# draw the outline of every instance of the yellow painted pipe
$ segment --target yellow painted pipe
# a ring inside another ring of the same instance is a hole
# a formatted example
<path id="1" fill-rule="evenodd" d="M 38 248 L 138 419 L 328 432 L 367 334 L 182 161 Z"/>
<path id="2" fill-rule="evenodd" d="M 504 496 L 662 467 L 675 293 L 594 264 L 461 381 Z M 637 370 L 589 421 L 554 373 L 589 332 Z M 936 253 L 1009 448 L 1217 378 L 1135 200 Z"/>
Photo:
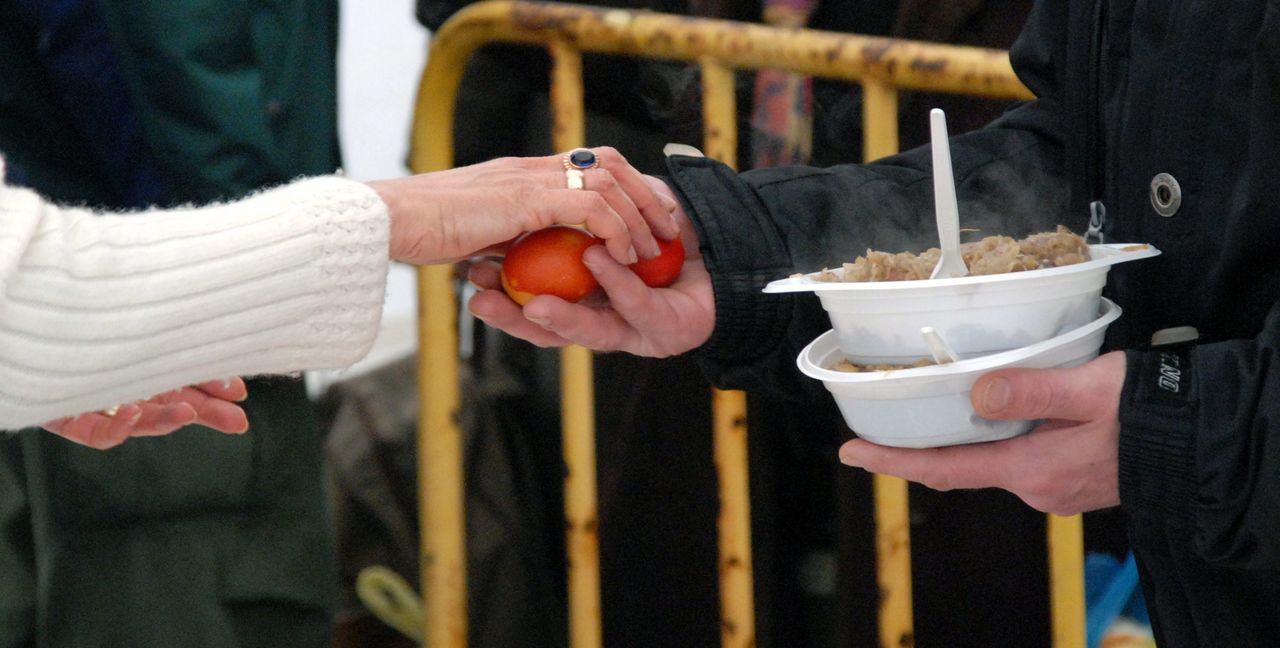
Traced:
<path id="1" fill-rule="evenodd" d="M 449 267 L 430 267 L 419 272 L 419 315 L 421 340 L 426 344 L 419 349 L 419 376 L 431 376 L 435 379 L 418 381 L 422 406 L 420 414 L 418 452 L 420 518 L 424 523 L 421 535 L 420 559 L 421 579 L 424 586 L 424 633 L 427 645 L 434 647 L 461 648 L 467 644 L 467 624 L 462 437 L 457 421 L 459 402 L 456 311 Z"/>
<path id="2" fill-rule="evenodd" d="M 462 62 L 476 47 L 491 41 L 544 44 L 560 38 L 576 45 L 581 51 L 634 56 L 651 59 L 696 62 L 711 58 L 741 69 L 777 68 L 807 75 L 856 82 L 869 78 L 897 88 L 1002 98 L 1029 98 L 1033 97 L 1013 74 L 1006 51 L 812 30 L 782 29 L 757 24 L 670 15 L 660 13 L 527 1 L 493 0 L 468 6 L 446 23 L 433 37 L 432 54 L 441 49 L 459 55 Z"/>
<path id="3" fill-rule="evenodd" d="M 419 567 L 424 609 L 422 617 L 424 644 L 431 648 L 464 648 L 467 644 L 467 605 L 466 601 L 464 484 L 461 433 L 456 416 L 459 408 L 457 314 L 450 266 L 432 266 L 418 269 L 418 321 L 419 325 L 418 386 L 420 406 L 417 436 L 419 488 L 420 548 Z M 432 49 L 419 87 L 411 141 L 411 169 L 418 173 L 448 169 L 453 166 L 453 125 L 454 104 L 466 59 L 471 54 L 435 44 Z"/>
<path id="4" fill-rule="evenodd" d="M 754 648 L 756 636 L 754 610 L 753 571 L 751 543 L 746 396 L 744 392 L 713 390 L 713 451 L 717 472 L 719 501 L 718 530 L 721 625 L 721 643 L 726 648 Z M 711 59 L 701 61 L 704 128 L 704 153 L 736 169 L 737 138 L 734 70 Z"/>
<path id="5" fill-rule="evenodd" d="M 592 354 L 580 345 L 561 349 L 562 444 L 566 467 L 564 486 L 565 527 L 568 574 L 569 648 L 597 648 L 602 642 L 599 548 L 597 514 L 597 482 Z M 552 57 L 551 92 L 553 146 L 558 150 L 565 151 L 585 145 L 585 125 L 581 54 L 572 43 L 557 38 L 547 47 Z"/>
<path id="6" fill-rule="evenodd" d="M 908 484 L 899 478 L 876 474 L 873 478 L 873 490 L 875 502 L 877 577 L 881 597 L 879 608 L 879 644 L 884 648 L 914 646 L 913 613 Z M 898 95 L 896 89 L 877 80 L 863 80 L 863 143 L 864 159 L 869 161 L 897 153 L 899 149 L 898 122 Z"/>
<path id="7" fill-rule="evenodd" d="M 1047 535 L 1051 599 L 1051 629 L 1054 648 L 1084 648 L 1086 644 L 1086 625 L 1084 581 L 1084 556 L 1082 515 L 1063 517 L 1050 514 L 1047 520 Z"/>

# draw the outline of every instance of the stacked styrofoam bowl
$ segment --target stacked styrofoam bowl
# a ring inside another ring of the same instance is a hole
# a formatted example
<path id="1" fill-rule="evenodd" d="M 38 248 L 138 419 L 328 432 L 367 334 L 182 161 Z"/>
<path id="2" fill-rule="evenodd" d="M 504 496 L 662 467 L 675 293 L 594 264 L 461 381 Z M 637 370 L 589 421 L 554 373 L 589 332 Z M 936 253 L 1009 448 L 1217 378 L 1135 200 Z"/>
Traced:
<path id="1" fill-rule="evenodd" d="M 771 282 L 765 292 L 816 292 L 834 327 L 811 343 L 801 353 L 796 362 L 803 373 L 822 382 L 833 395 L 848 425 L 858 436 L 880 444 L 901 447 L 929 447 L 1005 439 L 1028 431 L 1033 421 L 993 421 L 976 416 L 968 393 L 980 375 L 1005 367 L 1046 368 L 1076 366 L 1097 356 L 1108 325 L 1120 316 L 1121 308 L 1100 296 L 1109 270 L 1113 264 L 1157 255 L 1159 251 L 1145 244 L 1090 245 L 1090 260 L 1069 266 L 1021 272 L 945 279 L 883 282 L 818 282 L 815 273 Z M 833 370 L 832 366 L 844 358 L 858 365 L 909 365 L 932 355 L 920 329 L 932 326 L 961 359 L 950 364 L 856 373 Z"/>

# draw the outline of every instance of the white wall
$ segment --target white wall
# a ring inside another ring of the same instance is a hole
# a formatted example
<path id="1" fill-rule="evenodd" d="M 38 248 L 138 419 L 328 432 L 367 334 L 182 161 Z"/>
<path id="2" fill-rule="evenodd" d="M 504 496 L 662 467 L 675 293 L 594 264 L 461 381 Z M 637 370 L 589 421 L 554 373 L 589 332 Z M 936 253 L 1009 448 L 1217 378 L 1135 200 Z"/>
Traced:
<path id="1" fill-rule="evenodd" d="M 414 0 L 342 0 L 338 60 L 339 130 L 346 174 L 358 180 L 369 180 L 405 175 L 410 124 L 419 76 L 426 58 L 428 33 L 414 18 Z M 344 372 L 314 372 L 306 377 L 313 394 L 318 393 L 334 381 L 383 364 L 413 351 L 416 346 L 414 323 L 416 307 L 414 270 L 397 263 L 390 275 L 381 331 L 373 350 L 365 360 Z"/>

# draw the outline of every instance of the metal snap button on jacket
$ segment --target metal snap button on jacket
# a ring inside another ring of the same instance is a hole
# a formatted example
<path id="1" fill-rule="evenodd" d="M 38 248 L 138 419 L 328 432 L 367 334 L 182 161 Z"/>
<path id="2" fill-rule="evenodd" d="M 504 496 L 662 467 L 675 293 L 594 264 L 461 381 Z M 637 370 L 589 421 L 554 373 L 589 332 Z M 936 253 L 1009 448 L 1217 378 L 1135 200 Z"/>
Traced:
<path id="1" fill-rule="evenodd" d="M 1171 217 L 1177 212 L 1181 204 L 1181 191 L 1179 183 L 1173 176 L 1167 173 L 1159 173 L 1152 178 L 1150 188 L 1150 198 L 1153 208 L 1160 216 Z"/>

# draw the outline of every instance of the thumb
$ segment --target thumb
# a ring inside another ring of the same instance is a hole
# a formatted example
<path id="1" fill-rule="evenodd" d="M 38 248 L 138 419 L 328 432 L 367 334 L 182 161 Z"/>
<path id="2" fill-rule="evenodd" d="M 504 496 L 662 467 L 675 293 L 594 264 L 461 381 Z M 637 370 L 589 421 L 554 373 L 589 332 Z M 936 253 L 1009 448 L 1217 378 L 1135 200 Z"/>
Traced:
<path id="1" fill-rule="evenodd" d="M 1094 420 L 1104 413 L 1117 409 L 1120 389 L 1123 383 L 1125 366 L 1123 352 L 1113 352 L 1078 367 L 1059 369 L 1008 369 L 995 371 L 981 377 L 975 384 L 971 392 L 971 401 L 977 413 L 985 418 L 1014 420 L 1057 419 L 1076 421 Z"/>

